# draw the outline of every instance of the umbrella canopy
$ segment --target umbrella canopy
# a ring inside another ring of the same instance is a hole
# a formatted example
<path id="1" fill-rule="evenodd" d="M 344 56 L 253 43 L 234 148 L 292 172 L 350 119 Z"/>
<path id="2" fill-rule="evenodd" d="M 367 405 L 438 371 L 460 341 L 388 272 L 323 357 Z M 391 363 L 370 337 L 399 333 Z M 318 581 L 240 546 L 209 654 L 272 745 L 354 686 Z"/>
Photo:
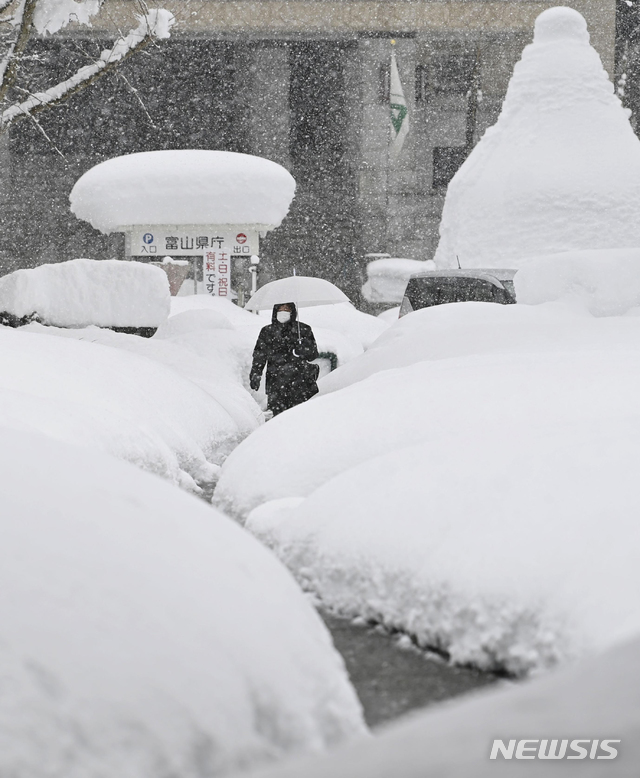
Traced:
<path id="1" fill-rule="evenodd" d="M 264 285 L 254 294 L 246 305 L 246 309 L 255 311 L 259 310 L 270 309 L 275 305 L 293 301 L 298 308 L 349 302 L 347 296 L 335 285 L 321 278 L 298 276 L 293 276 L 274 281 Z"/>

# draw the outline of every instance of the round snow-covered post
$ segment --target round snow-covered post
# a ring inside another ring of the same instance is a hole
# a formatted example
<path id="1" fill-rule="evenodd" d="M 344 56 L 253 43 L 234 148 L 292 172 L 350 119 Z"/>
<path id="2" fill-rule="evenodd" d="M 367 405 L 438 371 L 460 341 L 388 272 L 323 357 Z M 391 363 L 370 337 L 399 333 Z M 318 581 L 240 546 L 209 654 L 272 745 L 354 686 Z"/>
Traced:
<path id="1" fill-rule="evenodd" d="M 295 192 L 295 180 L 283 167 L 267 159 L 233 152 L 197 150 L 168 150 L 139 153 L 115 158 L 93 167 L 79 179 L 70 195 L 72 213 L 103 233 L 124 232 L 126 258 L 141 261 L 158 261 L 161 257 L 182 258 L 191 262 L 194 292 L 232 298 L 236 293 L 240 302 L 249 288 L 249 263 L 251 256 L 259 254 L 259 240 L 269 231 L 279 226 L 288 211 Z"/>

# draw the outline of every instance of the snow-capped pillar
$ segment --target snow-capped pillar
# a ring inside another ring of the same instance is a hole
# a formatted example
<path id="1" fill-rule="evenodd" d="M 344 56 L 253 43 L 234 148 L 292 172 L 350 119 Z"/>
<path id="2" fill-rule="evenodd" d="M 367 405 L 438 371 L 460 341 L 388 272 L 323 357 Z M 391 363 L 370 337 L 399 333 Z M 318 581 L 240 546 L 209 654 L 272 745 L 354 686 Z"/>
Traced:
<path id="1" fill-rule="evenodd" d="M 260 46 L 254 49 L 251 67 L 251 79 L 249 113 L 251 150 L 253 154 L 275 161 L 287 169 L 291 167 L 289 151 L 290 115 L 289 100 L 290 69 L 288 48 L 286 42 L 281 44 Z"/>

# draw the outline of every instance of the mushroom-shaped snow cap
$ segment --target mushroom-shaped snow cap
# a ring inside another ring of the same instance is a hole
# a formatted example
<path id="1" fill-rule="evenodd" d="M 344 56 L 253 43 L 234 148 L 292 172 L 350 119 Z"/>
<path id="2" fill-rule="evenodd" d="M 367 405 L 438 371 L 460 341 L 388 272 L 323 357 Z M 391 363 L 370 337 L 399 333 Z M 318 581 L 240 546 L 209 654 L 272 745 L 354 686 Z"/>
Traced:
<path id="1" fill-rule="evenodd" d="M 76 183 L 70 195 L 71 210 L 79 219 L 87 221 L 94 227 L 104 233 L 119 231 L 128 226 L 165 224 L 254 225 L 266 230 L 278 227 L 288 211 L 295 192 L 296 182 L 287 170 L 273 161 L 250 155 L 223 151 L 201 150 L 163 150 L 131 154 L 110 159 L 90 169 Z"/>
<path id="2" fill-rule="evenodd" d="M 534 32 L 534 43 L 538 44 L 553 43 L 561 41 L 571 41 L 583 43 L 589 43 L 590 38 L 586 22 L 583 16 L 572 8 L 561 6 L 548 9 L 540 14 L 536 20 Z"/>

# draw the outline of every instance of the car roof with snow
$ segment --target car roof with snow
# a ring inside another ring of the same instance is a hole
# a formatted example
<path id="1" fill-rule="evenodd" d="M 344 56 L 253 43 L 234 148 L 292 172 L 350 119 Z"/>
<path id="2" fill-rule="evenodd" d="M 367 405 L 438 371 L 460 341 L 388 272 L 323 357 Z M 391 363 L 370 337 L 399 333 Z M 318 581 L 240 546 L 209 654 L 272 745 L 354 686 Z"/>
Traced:
<path id="1" fill-rule="evenodd" d="M 454 269 L 432 270 L 422 270 L 412 274 L 410 278 L 434 278 L 438 277 L 467 278 L 476 278 L 494 282 L 511 281 L 518 270 L 512 269 L 475 268 L 473 269 Z"/>

